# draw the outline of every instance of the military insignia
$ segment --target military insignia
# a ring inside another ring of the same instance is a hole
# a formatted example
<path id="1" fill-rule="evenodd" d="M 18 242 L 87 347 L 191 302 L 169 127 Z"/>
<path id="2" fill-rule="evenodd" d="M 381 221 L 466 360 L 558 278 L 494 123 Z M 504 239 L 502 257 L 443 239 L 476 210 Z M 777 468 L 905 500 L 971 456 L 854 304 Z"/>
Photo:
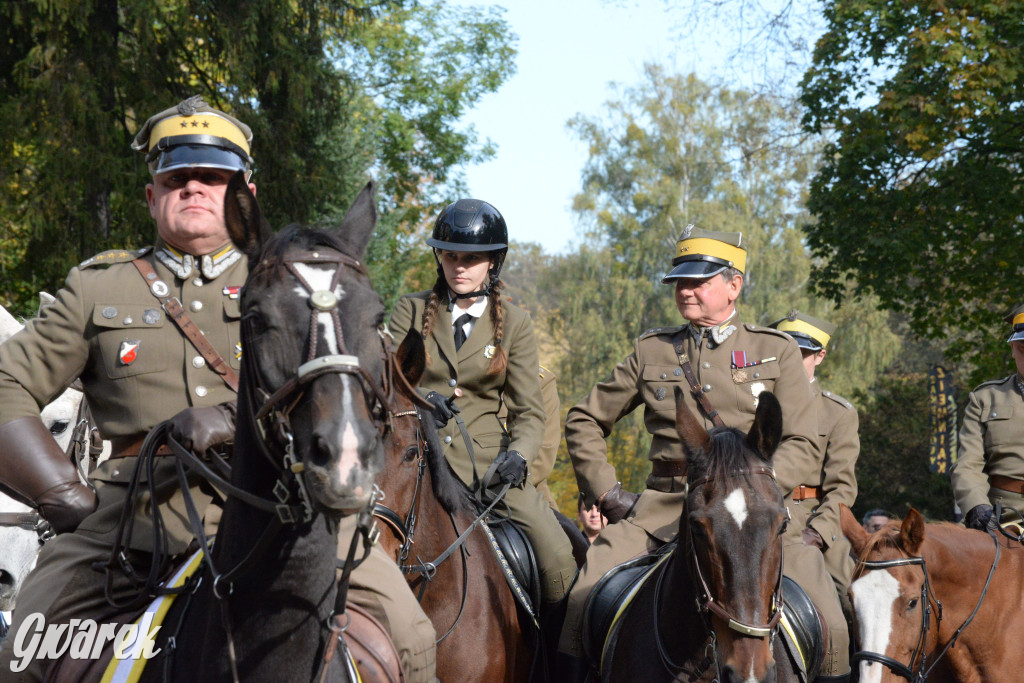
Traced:
<path id="1" fill-rule="evenodd" d="M 655 390 L 655 396 L 656 400 L 660 401 L 664 399 L 666 395 L 666 390 L 662 387 Z"/>
<path id="2" fill-rule="evenodd" d="M 101 313 L 103 317 L 107 319 L 111 319 L 117 316 L 117 309 L 112 306 L 108 306 L 103 308 Z"/>
<path id="3" fill-rule="evenodd" d="M 712 328 L 710 332 L 712 339 L 716 345 L 722 344 L 736 329 L 736 325 L 728 325 L 723 327 L 718 327 Z"/>
<path id="4" fill-rule="evenodd" d="M 137 357 L 137 352 L 140 344 L 140 340 L 126 340 L 121 343 L 118 354 L 119 360 L 121 364 L 126 366 L 129 365 L 135 361 Z"/>
<path id="5" fill-rule="evenodd" d="M 238 299 L 240 294 L 241 286 L 225 286 L 222 291 L 222 294 L 226 296 L 230 299 Z"/>
<path id="6" fill-rule="evenodd" d="M 241 360 L 242 354 L 242 347 L 241 342 L 235 343 L 234 351 L 234 355 L 236 360 Z"/>
<path id="7" fill-rule="evenodd" d="M 766 388 L 764 384 L 760 382 L 755 382 L 751 384 L 751 391 L 754 398 L 754 407 L 756 408 L 758 404 L 758 397 Z"/>
<path id="8" fill-rule="evenodd" d="M 143 313 L 142 318 L 144 323 L 152 325 L 158 322 L 160 318 L 160 312 L 156 309 L 146 309 Z"/>
<path id="9" fill-rule="evenodd" d="M 732 368 L 737 369 L 748 368 L 770 362 L 776 361 L 777 357 L 772 357 L 756 360 L 748 359 L 746 352 L 742 351 L 734 351 L 732 354 Z"/>
<path id="10" fill-rule="evenodd" d="M 166 283 L 161 280 L 156 280 L 150 287 L 151 291 L 156 297 L 161 298 L 167 296 L 169 293 L 169 288 Z"/>
<path id="11" fill-rule="evenodd" d="M 483 354 L 485 358 L 490 359 L 494 357 L 496 349 L 495 345 L 486 345 L 483 350 Z"/>

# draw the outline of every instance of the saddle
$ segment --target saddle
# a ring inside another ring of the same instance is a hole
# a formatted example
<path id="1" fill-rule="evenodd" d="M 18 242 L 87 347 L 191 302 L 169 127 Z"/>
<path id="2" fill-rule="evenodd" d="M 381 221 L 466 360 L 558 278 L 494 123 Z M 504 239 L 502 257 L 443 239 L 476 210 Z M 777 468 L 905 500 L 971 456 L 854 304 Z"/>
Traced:
<path id="1" fill-rule="evenodd" d="M 535 553 L 528 539 L 522 529 L 510 519 L 492 516 L 485 520 L 483 527 L 498 560 L 509 586 L 519 605 L 532 620 L 536 620 L 541 599 L 540 592 L 540 582 Z"/>
<path id="2" fill-rule="evenodd" d="M 780 632 L 785 649 L 801 675 L 801 680 L 805 683 L 815 678 L 824 659 L 826 646 L 829 636 L 827 624 L 805 591 L 794 581 L 787 576 L 783 576 L 782 589 L 784 606 Z"/>

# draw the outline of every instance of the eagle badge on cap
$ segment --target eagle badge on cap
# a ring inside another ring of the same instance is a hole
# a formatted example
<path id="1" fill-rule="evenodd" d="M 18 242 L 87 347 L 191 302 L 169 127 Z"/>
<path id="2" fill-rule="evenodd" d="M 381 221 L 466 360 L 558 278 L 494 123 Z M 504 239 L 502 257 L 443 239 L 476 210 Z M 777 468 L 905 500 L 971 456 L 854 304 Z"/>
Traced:
<path id="1" fill-rule="evenodd" d="M 138 347 L 140 346 L 140 340 L 126 340 L 121 343 L 118 354 L 120 363 L 125 366 L 132 364 L 136 360 Z"/>

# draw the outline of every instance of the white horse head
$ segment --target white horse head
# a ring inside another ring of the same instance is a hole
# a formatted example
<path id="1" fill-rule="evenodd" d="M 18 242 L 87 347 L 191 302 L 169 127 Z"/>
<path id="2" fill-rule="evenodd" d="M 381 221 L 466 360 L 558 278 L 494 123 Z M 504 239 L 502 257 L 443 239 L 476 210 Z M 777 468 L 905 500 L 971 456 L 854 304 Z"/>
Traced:
<path id="1" fill-rule="evenodd" d="M 0 526 L 0 611 L 8 611 L 14 608 L 16 596 L 26 575 L 34 567 L 41 544 L 37 532 L 31 528 L 6 524 Z M 71 444 L 84 394 L 76 388 L 69 388 L 41 411 L 42 421 L 54 436 L 60 448 L 66 452 Z M 4 307 L 0 305 L 0 344 L 23 328 L 23 324 L 11 315 Z M 0 492 L 0 513 L 32 513 L 33 509 Z M 53 297 L 45 293 L 40 293 L 41 307 L 53 301 Z M 109 442 L 104 442 L 104 453 L 100 459 L 104 459 L 110 449 Z"/>

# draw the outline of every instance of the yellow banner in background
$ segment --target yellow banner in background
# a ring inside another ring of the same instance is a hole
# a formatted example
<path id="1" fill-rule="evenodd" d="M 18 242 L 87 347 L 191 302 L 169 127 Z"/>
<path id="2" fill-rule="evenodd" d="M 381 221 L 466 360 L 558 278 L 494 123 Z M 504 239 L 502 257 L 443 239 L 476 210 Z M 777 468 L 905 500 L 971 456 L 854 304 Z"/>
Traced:
<path id="1" fill-rule="evenodd" d="M 933 365 L 928 374 L 930 439 L 929 468 L 932 473 L 945 474 L 957 459 L 957 412 L 952 374 L 940 365 Z"/>

